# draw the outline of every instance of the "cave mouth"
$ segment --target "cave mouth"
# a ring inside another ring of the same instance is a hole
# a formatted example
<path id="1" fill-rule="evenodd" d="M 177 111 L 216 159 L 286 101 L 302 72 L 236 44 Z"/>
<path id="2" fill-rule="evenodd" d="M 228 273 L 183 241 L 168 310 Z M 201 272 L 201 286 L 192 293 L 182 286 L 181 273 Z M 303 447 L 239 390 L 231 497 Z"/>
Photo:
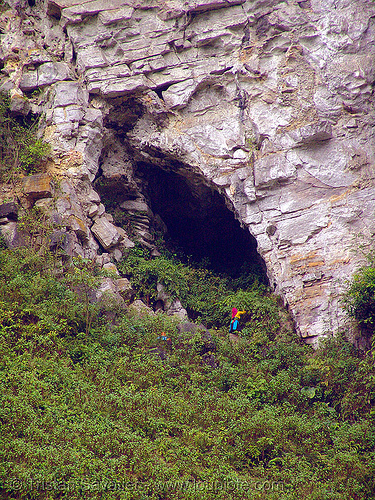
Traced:
<path id="1" fill-rule="evenodd" d="M 224 197 L 215 190 L 207 186 L 197 177 L 185 177 L 172 171 L 168 171 L 154 165 L 138 164 L 137 169 L 137 174 L 142 180 L 152 211 L 161 218 L 167 229 L 164 239 L 167 248 L 172 251 L 178 249 L 191 260 L 202 264 L 216 272 L 224 273 L 236 278 L 245 273 L 252 274 L 262 283 L 269 285 L 265 263 L 257 251 L 257 243 L 255 239 L 246 228 L 242 228 L 238 220 L 236 220 L 233 213 L 226 205 Z"/>

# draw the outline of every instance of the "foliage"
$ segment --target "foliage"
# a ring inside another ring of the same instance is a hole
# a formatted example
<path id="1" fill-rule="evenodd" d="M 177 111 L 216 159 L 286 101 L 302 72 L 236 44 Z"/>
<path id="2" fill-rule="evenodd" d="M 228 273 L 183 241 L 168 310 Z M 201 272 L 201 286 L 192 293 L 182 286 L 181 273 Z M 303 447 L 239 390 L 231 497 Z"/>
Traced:
<path id="1" fill-rule="evenodd" d="M 49 241 L 53 231 L 59 228 L 59 226 L 51 221 L 50 217 L 41 209 L 35 206 L 31 210 L 25 209 L 19 211 L 18 222 L 18 229 L 25 244 L 31 249 L 43 254 L 45 258 L 48 258 Z"/>
<path id="2" fill-rule="evenodd" d="M 30 119 L 24 118 L 15 118 L 9 113 L 10 99 L 6 94 L 0 92 L 0 181 L 9 181 L 16 172 L 23 171 L 30 174 L 38 171 L 41 167 L 41 163 L 48 155 L 51 147 L 36 136 L 37 128 L 37 120 L 34 116 Z"/>
<path id="3" fill-rule="evenodd" d="M 344 296 L 343 302 L 349 315 L 357 321 L 360 326 L 368 328 L 373 331 L 375 323 L 375 257 L 370 255 L 369 258 L 369 265 L 367 266 L 361 267 L 348 284 L 347 290 Z"/>
<path id="4" fill-rule="evenodd" d="M 181 335 L 176 319 L 161 313 L 141 317 L 124 312 L 111 318 L 89 299 L 102 278 L 91 261 L 79 260 L 62 263 L 53 255 L 34 248 L 0 249 L 0 371 L 1 397 L 0 478 L 2 482 L 1 499 L 44 500 L 77 499 L 232 500 L 249 499 L 290 500 L 309 499 L 366 500 L 375 497 L 375 410 L 375 372 L 373 354 L 359 352 L 342 338 L 329 338 L 316 350 L 302 343 L 279 322 L 283 312 L 264 288 L 234 289 L 231 281 L 203 270 L 162 259 L 150 261 L 135 251 L 123 265 L 143 294 L 156 294 L 155 282 L 162 282 L 171 294 L 190 300 L 199 316 L 210 318 L 218 327 L 211 329 L 210 353 L 203 351 L 200 333 Z M 248 311 L 244 319 L 245 328 L 238 342 L 232 344 L 227 335 L 228 318 L 233 304 Z M 164 343 L 161 335 L 169 336 L 171 343 Z"/>
<path id="5" fill-rule="evenodd" d="M 225 275 L 219 275 L 199 265 L 185 264 L 171 256 L 163 256 L 152 259 L 144 249 L 138 247 L 133 249 L 119 267 L 123 274 L 129 277 L 133 286 L 137 291 L 140 297 L 146 299 L 147 303 L 154 303 L 158 296 L 158 285 L 162 285 L 163 289 L 173 298 L 179 298 L 191 318 L 202 321 L 209 326 L 221 327 L 229 323 L 228 311 L 234 306 L 249 311 L 245 321 L 251 319 L 251 329 L 255 330 L 260 321 L 267 316 L 271 320 L 272 316 L 275 328 L 277 324 L 277 309 L 275 300 L 267 296 L 267 289 L 253 278 L 251 287 L 244 290 L 238 285 L 247 282 L 238 278 L 233 279 Z M 249 274 L 246 274 L 248 283 L 250 281 Z"/>

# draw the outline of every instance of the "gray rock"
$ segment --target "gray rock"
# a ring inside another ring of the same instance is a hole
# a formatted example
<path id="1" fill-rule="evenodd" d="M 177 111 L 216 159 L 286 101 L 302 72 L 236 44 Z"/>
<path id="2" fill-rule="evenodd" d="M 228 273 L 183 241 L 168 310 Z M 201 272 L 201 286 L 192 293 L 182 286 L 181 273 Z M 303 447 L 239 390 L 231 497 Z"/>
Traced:
<path id="1" fill-rule="evenodd" d="M 26 241 L 22 234 L 22 233 L 19 229 L 17 222 L 12 221 L 8 223 L 0 226 L 0 234 L 4 239 L 8 248 L 15 248 L 26 245 Z"/>
<path id="2" fill-rule="evenodd" d="M 71 71 L 69 65 L 63 62 L 48 62 L 38 67 L 38 88 L 46 85 L 50 85 L 59 81 L 70 79 Z"/>
<path id="3" fill-rule="evenodd" d="M 143 212 L 147 213 L 150 211 L 148 205 L 144 201 L 138 200 L 128 200 L 121 203 L 120 206 L 123 209 L 129 211 L 139 212 Z"/>
<path id="4" fill-rule="evenodd" d="M 20 89 L 24 91 L 29 91 L 38 89 L 40 87 L 46 86 L 64 80 L 71 79 L 71 72 L 70 68 L 66 63 L 60 62 L 48 62 L 39 66 L 37 70 L 24 72 L 20 81 Z"/>
<path id="5" fill-rule="evenodd" d="M 96 220 L 94 224 L 91 228 L 92 232 L 104 249 L 108 249 L 115 245 L 117 245 L 121 239 L 121 236 L 116 227 L 105 218 L 101 218 Z"/>
<path id="6" fill-rule="evenodd" d="M 273 185 L 276 183 L 281 183 L 294 178 L 296 174 L 296 168 L 292 163 L 288 161 L 285 154 L 278 154 L 274 153 L 266 156 L 256 161 L 254 165 L 254 173 L 255 187 L 262 188 L 268 187 Z"/>
<path id="7" fill-rule="evenodd" d="M 119 308 L 117 307 L 124 308 L 125 304 L 123 297 L 117 292 L 116 283 L 110 278 L 101 278 L 101 282 L 99 288 L 95 292 L 95 300 L 104 304 L 107 310 L 114 307 Z M 114 319 L 114 315 L 109 315 L 109 319 Z"/>
<path id="8" fill-rule="evenodd" d="M 316 142 L 323 141 L 327 140 L 332 138 L 332 126 L 329 122 L 323 121 L 324 122 L 313 123 L 288 132 L 288 135 L 292 138 L 296 145 L 303 145 Z"/>
<path id="9" fill-rule="evenodd" d="M 12 202 L 8 202 L 0 205 L 0 218 L 6 218 L 10 220 L 17 220 L 18 212 L 18 207 L 16 203 Z"/>
<path id="10" fill-rule="evenodd" d="M 129 312 L 138 316 L 142 317 L 146 315 L 153 315 L 155 314 L 153 310 L 145 304 L 141 300 L 137 299 L 129 305 L 128 310 Z"/>
<path id="11" fill-rule="evenodd" d="M 56 107 L 63 106 L 61 107 L 72 106 L 88 106 L 88 93 L 86 89 L 77 81 L 67 82 L 63 82 L 59 82 L 52 86 L 53 92 L 53 106 Z"/>
<path id="12" fill-rule="evenodd" d="M 66 221 L 67 227 L 76 234 L 79 239 L 88 240 L 89 236 L 89 230 L 84 220 L 83 220 L 79 217 L 77 215 L 71 214 Z"/>
<path id="13" fill-rule="evenodd" d="M 31 106 L 28 100 L 28 99 L 21 95 L 17 94 L 16 94 L 12 96 L 10 106 L 10 110 L 12 114 L 13 115 L 18 116 L 16 115 L 27 116 L 30 112 L 31 110 Z"/>
<path id="14" fill-rule="evenodd" d="M 23 91 L 30 91 L 38 89 L 38 74 L 36 70 L 32 71 L 27 71 L 23 73 L 21 79 L 20 78 L 19 88 Z"/>

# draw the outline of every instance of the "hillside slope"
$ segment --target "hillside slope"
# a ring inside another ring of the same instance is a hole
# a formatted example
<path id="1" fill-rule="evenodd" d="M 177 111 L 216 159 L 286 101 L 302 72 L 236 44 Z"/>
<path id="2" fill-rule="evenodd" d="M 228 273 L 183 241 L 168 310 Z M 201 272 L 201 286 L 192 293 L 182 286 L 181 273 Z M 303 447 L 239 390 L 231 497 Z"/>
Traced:
<path id="1" fill-rule="evenodd" d="M 375 494 L 374 427 L 375 373 L 372 356 L 359 353 L 342 338 L 330 339 L 315 352 L 287 328 L 286 314 L 263 288 L 254 284 L 248 289 L 229 289 L 223 277 L 206 274 L 205 284 L 221 280 L 229 311 L 211 331 L 184 321 L 188 328 L 181 328 L 180 321 L 163 313 L 141 315 L 127 311 L 110 302 L 92 302 L 89 295 L 101 279 L 86 261 L 79 259 L 61 269 L 59 262 L 50 254 L 22 248 L 16 250 L 2 249 L 0 253 L 1 424 L 1 499 L 16 499 L 181 499 L 372 499 Z M 229 297 L 247 302 L 249 314 L 240 340 L 234 344 L 227 337 L 227 325 L 231 310 Z M 183 265 L 170 261 L 171 267 Z M 162 334 L 171 340 L 163 342 Z"/>

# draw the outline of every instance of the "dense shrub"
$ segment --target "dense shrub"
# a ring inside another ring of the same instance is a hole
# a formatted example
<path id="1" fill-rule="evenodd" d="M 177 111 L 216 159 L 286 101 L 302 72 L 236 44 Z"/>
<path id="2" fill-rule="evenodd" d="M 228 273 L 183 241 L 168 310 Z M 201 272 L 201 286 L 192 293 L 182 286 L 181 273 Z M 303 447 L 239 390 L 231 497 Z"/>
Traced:
<path id="1" fill-rule="evenodd" d="M 375 261 L 373 255 L 369 257 L 369 265 L 360 268 L 349 283 L 346 293 L 344 296 L 343 302 L 349 315 L 357 321 L 360 327 L 364 327 L 369 329 L 372 333 L 374 331 L 375 319 Z"/>
<path id="2" fill-rule="evenodd" d="M 144 249 L 136 248 L 130 252 L 126 259 L 119 266 L 121 271 L 130 278 L 132 284 L 142 299 L 151 304 L 157 299 L 157 285 L 161 284 L 169 295 L 173 298 L 179 298 L 192 319 L 203 321 L 209 327 L 221 327 L 229 323 L 231 307 L 247 310 L 247 315 L 244 319 L 243 323 L 249 322 L 248 331 L 249 336 L 258 329 L 264 331 L 263 320 L 268 322 L 270 333 L 274 334 L 278 323 L 278 308 L 275 299 L 267 295 L 267 290 L 265 286 L 259 284 L 254 276 L 250 287 L 246 289 L 239 288 L 239 279 L 233 279 L 226 275 L 220 275 L 198 265 L 184 264 L 180 261 L 170 257 L 163 256 L 152 259 Z"/>
<path id="3" fill-rule="evenodd" d="M 206 363 L 201 351 L 199 337 L 181 337 L 176 319 L 163 314 L 144 316 L 117 313 L 116 321 L 109 321 L 86 298 L 86 291 L 96 287 L 101 277 L 93 265 L 83 260 L 74 262 L 62 274 L 57 260 L 39 250 L 4 250 L 0 252 L 0 376 L 1 392 L 0 419 L 2 426 L 0 441 L 1 499 L 135 499 L 173 500 L 254 499 L 285 500 L 310 499 L 367 500 L 375 497 L 374 425 L 375 377 L 373 356 L 358 352 L 342 338 L 328 340 L 316 351 L 302 343 L 278 321 L 282 313 L 274 299 L 258 287 L 234 290 L 230 282 L 208 272 L 203 283 L 197 287 L 197 303 L 201 292 L 205 303 L 214 300 L 213 307 L 201 313 L 218 326 L 210 330 L 214 347 L 215 366 Z M 155 280 L 162 280 L 172 295 L 184 290 L 181 276 L 187 276 L 186 287 L 196 270 L 163 261 L 130 266 L 131 260 L 122 267 L 144 285 L 145 272 L 152 277 L 142 293 L 153 294 Z M 234 304 L 250 312 L 244 319 L 246 327 L 239 341 L 233 344 L 227 337 L 227 319 Z M 210 279 L 223 291 L 218 299 L 208 285 Z M 164 333 L 172 340 L 169 344 L 160 339 Z"/>

